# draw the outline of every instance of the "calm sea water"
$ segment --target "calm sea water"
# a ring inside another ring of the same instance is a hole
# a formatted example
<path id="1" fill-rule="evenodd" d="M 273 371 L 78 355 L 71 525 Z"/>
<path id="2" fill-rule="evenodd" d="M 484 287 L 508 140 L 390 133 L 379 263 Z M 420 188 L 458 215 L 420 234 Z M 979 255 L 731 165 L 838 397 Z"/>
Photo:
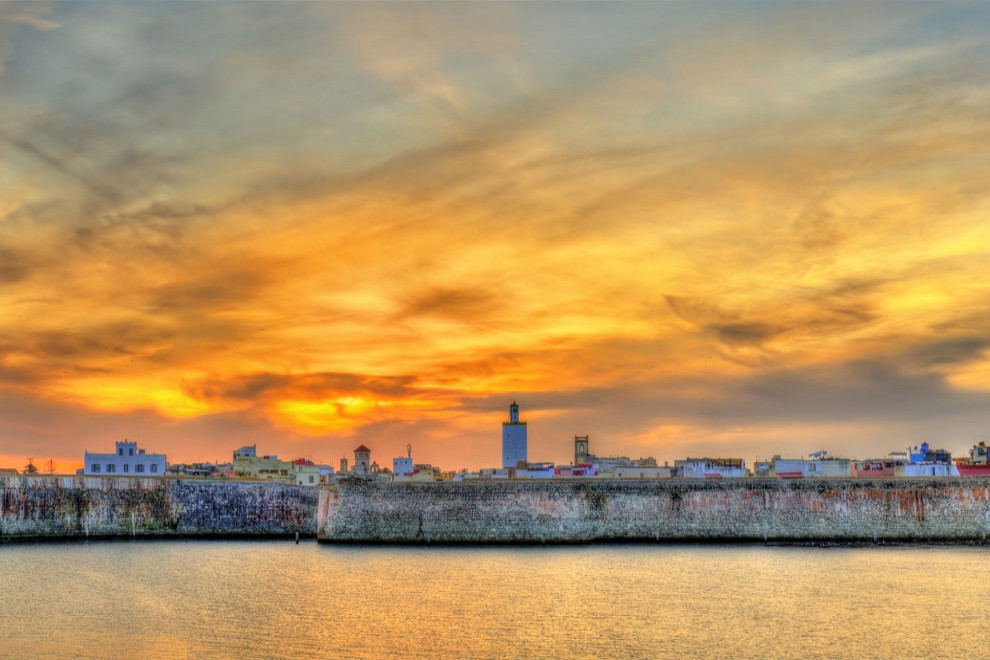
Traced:
<path id="1" fill-rule="evenodd" d="M 990 658 L 990 549 L 923 547 L 848 549 L 626 545 L 573 547 L 474 548 L 325 546 L 314 543 L 171 541 L 0 546 L 0 658 L 164 658 L 465 657 L 474 658 L 629 657 L 822 658 Z"/>

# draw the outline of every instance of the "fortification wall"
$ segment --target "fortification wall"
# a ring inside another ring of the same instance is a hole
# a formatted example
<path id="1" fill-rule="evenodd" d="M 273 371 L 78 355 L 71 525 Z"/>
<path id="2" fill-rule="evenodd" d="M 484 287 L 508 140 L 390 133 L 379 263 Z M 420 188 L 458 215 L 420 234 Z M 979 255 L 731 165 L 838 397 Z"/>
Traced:
<path id="1" fill-rule="evenodd" d="M 293 537 L 297 531 L 305 537 L 316 534 L 317 489 L 274 483 L 197 481 L 157 478 L 0 476 L 0 541 L 89 538 L 140 537 Z"/>
<path id="2" fill-rule="evenodd" d="M 275 483 L 91 477 L 20 477 L 0 477 L 0 541 L 123 537 L 266 537 L 317 536 L 325 542 L 480 543 L 566 543 L 602 540 L 697 541 L 761 541 L 788 543 L 929 541 L 985 543 L 990 532 L 990 479 L 885 479 L 592 481 L 496 481 L 383 484 L 344 482 L 322 490 Z"/>
<path id="3" fill-rule="evenodd" d="M 990 479 L 898 479 L 878 480 L 846 479 L 817 479 L 795 480 L 761 479 L 716 480 L 500 482 L 496 481 L 383 484 L 343 482 L 320 492 L 318 540 L 326 542 L 475 543 L 564 543 L 606 540 L 693 541 L 760 541 L 789 543 L 934 541 L 985 543 L 990 529 Z"/>

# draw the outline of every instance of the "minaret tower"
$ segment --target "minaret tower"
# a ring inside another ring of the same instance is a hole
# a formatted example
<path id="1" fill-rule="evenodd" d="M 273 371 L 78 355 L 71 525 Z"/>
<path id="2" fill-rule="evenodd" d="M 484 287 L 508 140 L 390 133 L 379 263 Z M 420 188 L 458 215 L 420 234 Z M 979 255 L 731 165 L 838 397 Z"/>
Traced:
<path id="1" fill-rule="evenodd" d="M 502 439 L 502 468 L 517 468 L 521 462 L 524 466 L 527 461 L 527 423 L 519 420 L 519 406 L 514 400 L 510 406 L 508 421 L 503 422 Z"/>

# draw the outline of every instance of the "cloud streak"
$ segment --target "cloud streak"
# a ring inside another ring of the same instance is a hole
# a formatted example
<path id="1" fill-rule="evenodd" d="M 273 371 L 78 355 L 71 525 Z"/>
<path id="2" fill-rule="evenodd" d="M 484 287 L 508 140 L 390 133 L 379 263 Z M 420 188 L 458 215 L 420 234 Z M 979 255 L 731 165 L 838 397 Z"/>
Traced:
<path id="1" fill-rule="evenodd" d="M 990 132 L 986 7 L 885 7 L 583 6 L 566 13 L 549 5 L 488 6 L 186 5 L 152 3 L 129 8 L 55 5 L 50 13 L 6 8 L 0 15 L 0 94 L 0 309 L 0 402 L 7 411 L 3 457 L 34 447 L 68 464 L 120 434 L 162 444 L 177 461 L 225 455 L 241 443 L 268 443 L 263 451 L 332 460 L 362 441 L 387 457 L 413 440 L 418 456 L 453 468 L 497 463 L 498 422 L 509 399 L 518 399 L 531 419 L 534 457 L 566 461 L 573 433 L 592 433 L 601 453 L 766 455 L 818 449 L 883 454 L 913 437 L 962 449 L 986 423 L 990 322 L 983 279 L 990 237 L 986 222 Z"/>

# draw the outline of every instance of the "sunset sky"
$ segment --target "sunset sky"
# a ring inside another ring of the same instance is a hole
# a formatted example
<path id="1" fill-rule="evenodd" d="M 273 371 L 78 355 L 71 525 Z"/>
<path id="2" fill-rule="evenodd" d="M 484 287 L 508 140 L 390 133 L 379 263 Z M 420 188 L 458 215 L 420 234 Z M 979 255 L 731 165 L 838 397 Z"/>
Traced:
<path id="1" fill-rule="evenodd" d="M 927 441 L 961 455 L 990 433 L 990 9 L 985 3 L 411 3 L 151 3 L 0 4 L 0 467 L 54 459 L 62 472 L 81 467 L 83 451 L 108 451 L 125 436 L 175 462 L 230 460 L 233 448 L 255 443 L 261 453 L 335 463 L 363 442 L 383 466 L 412 446 L 414 459 L 452 469 L 500 465 L 500 424 L 514 398 L 529 422 L 529 459 L 569 462 L 575 434 L 589 434 L 594 453 L 670 460 L 696 454 L 756 458 L 816 451 L 865 458 Z"/>

